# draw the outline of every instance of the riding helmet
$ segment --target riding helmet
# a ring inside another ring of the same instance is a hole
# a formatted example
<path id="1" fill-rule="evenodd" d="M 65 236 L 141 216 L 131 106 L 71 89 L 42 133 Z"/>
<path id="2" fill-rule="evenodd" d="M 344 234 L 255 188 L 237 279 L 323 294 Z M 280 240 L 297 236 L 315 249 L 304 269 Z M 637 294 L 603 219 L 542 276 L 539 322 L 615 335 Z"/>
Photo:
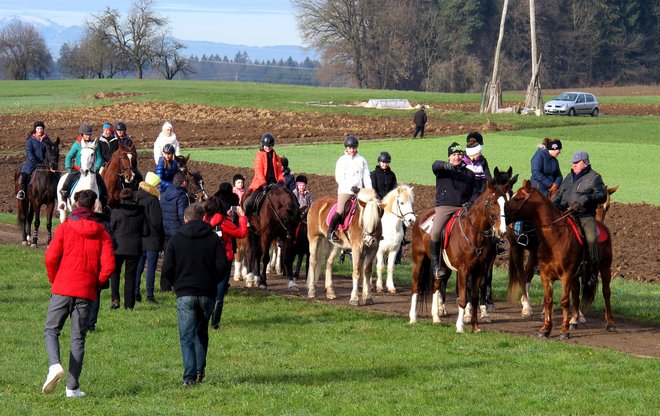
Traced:
<path id="1" fill-rule="evenodd" d="M 295 180 L 296 183 L 303 183 L 307 184 L 308 182 L 308 180 L 306 176 L 304 175 L 298 175 Z"/>
<path id="2" fill-rule="evenodd" d="M 116 123 L 116 130 L 119 131 L 126 131 L 126 127 L 125 123 L 121 122 L 117 122 L 119 123 Z"/>
<path id="3" fill-rule="evenodd" d="M 273 135 L 269 133 L 268 133 L 261 135 L 261 143 L 262 147 L 267 146 L 271 146 L 271 147 L 275 145 L 275 139 Z"/>
<path id="4" fill-rule="evenodd" d="M 175 152 L 175 147 L 173 144 L 169 143 L 163 147 L 163 153 L 165 154 L 169 154 L 173 155 Z"/>
<path id="5" fill-rule="evenodd" d="M 387 151 L 383 151 L 378 154 L 378 159 L 377 159 L 379 163 L 391 163 L 391 156 Z"/>
<path id="6" fill-rule="evenodd" d="M 345 137 L 344 142 L 344 147 L 357 148 L 359 143 L 357 137 L 353 135 L 349 135 Z"/>
<path id="7" fill-rule="evenodd" d="M 37 127 L 41 127 L 45 129 L 45 125 L 44 122 L 39 120 L 40 121 L 35 121 L 33 127 L 35 130 Z"/>
<path id="8" fill-rule="evenodd" d="M 93 134 L 93 130 L 91 125 L 89 124 L 81 124 L 79 128 L 79 133 L 82 134 L 86 134 L 91 135 Z"/>

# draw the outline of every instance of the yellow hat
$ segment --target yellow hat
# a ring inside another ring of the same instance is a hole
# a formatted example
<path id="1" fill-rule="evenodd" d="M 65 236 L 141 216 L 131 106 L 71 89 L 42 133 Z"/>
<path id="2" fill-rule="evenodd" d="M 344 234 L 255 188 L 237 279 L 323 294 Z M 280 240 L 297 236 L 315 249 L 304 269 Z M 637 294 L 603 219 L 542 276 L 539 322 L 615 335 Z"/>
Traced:
<path id="1" fill-rule="evenodd" d="M 146 176 L 144 181 L 149 184 L 155 187 L 159 185 L 161 181 L 160 177 L 154 173 L 149 171 L 146 175 Z"/>

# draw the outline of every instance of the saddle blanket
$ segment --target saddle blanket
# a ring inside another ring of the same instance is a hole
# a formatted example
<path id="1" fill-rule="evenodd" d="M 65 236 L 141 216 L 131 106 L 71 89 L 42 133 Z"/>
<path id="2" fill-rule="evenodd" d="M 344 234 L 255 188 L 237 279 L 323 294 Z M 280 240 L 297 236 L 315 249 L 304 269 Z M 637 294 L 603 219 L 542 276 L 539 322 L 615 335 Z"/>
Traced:
<path id="1" fill-rule="evenodd" d="M 337 230 L 347 230 L 350 226 L 356 210 L 357 198 L 351 198 L 347 203 L 347 205 L 350 204 L 350 206 L 347 212 L 344 217 L 343 221 L 337 226 Z M 326 218 L 326 225 L 329 225 L 331 220 L 337 209 L 337 202 L 330 209 Z"/>

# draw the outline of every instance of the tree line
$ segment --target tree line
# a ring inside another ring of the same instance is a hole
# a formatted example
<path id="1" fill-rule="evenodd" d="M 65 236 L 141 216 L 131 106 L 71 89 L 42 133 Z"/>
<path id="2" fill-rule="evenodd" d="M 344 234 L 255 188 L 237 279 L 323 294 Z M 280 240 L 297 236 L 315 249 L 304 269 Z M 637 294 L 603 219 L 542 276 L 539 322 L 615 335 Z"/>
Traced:
<path id="1" fill-rule="evenodd" d="M 346 76 L 355 87 L 365 88 L 460 92 L 481 90 L 491 72 L 501 16 L 502 0 L 292 0 L 301 33 L 306 43 L 322 53 L 322 73 L 329 77 Z M 658 83 L 660 31 L 658 27 L 659 2 L 643 0 L 554 0 L 536 3 L 536 25 L 538 50 L 542 55 L 540 77 L 543 87 L 557 87 L 613 84 Z M 525 89 L 531 74 L 529 4 L 526 0 L 510 2 L 500 60 L 503 86 L 508 89 Z"/>

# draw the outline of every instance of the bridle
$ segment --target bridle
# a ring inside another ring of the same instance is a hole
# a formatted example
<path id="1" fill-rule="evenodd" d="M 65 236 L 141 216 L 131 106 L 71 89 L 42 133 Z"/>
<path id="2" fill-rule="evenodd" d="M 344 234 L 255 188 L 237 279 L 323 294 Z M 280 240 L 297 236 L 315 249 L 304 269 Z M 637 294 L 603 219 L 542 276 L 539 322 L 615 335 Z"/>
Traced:
<path id="1" fill-rule="evenodd" d="M 531 229 L 533 230 L 552 226 L 565 219 L 570 216 L 572 211 L 568 209 L 568 211 L 556 219 L 547 224 L 534 225 L 530 225 Z M 509 213 L 511 217 L 515 218 L 515 214 L 520 211 L 525 204 L 529 201 L 533 194 L 533 190 L 527 194 L 525 198 L 524 198 L 522 202 L 514 211 Z M 516 196 L 514 195 L 512 198 Z"/>
<path id="2" fill-rule="evenodd" d="M 462 208 L 457 219 L 461 233 L 464 238 L 470 245 L 479 257 L 483 251 L 491 242 L 491 240 L 496 239 L 495 234 L 493 231 L 493 227 L 496 221 L 490 211 L 492 203 L 490 193 L 488 197 L 484 203 L 484 205 L 488 213 L 488 228 L 484 229 L 480 229 L 473 224 L 470 218 L 470 213 L 467 207 Z M 484 237 L 484 244 L 479 247 L 477 247 L 471 239 L 467 235 L 463 226 L 463 222 L 459 220 L 465 214 L 466 221 L 469 226 Z M 502 218 L 502 215 L 498 216 Z"/>
<path id="3" fill-rule="evenodd" d="M 400 219 L 405 222 L 406 218 L 406 216 L 411 215 L 413 216 L 413 222 L 415 218 L 413 210 L 412 209 L 409 211 L 404 213 L 402 208 L 403 204 L 400 200 L 398 194 L 395 198 L 396 206 L 398 211 L 398 215 L 394 210 L 392 210 L 392 214 L 396 217 Z"/>

